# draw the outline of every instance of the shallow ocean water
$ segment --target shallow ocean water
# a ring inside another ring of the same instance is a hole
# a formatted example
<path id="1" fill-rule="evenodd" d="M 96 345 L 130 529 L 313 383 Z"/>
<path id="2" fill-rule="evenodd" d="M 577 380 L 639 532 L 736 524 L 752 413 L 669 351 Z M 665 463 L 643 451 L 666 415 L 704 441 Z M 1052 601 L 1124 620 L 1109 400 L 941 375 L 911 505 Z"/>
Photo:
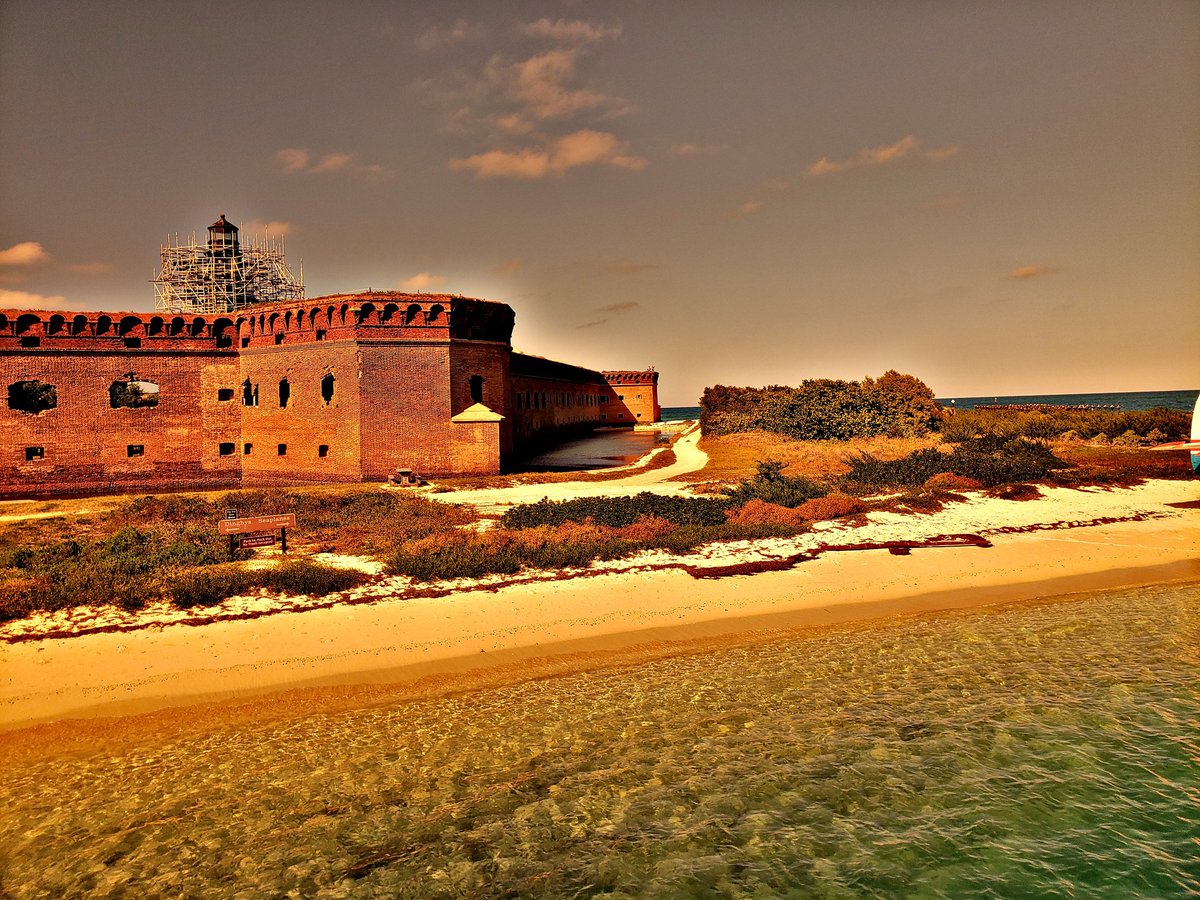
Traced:
<path id="1" fill-rule="evenodd" d="M 0 789 L 0 880 L 12 896 L 506 896 L 777 897 L 1194 896 L 1200 889 L 1200 696 L 1200 584 L 1145 587 L 1035 604 L 908 619 L 419 701 L 212 730 L 128 749 L 43 758 L 7 770 Z"/>

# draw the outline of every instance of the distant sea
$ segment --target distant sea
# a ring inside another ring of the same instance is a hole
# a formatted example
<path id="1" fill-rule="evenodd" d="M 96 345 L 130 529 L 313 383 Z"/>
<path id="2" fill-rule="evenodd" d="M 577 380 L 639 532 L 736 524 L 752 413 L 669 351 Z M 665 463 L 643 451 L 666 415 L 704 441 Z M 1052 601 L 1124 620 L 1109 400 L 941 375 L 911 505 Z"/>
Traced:
<path id="1" fill-rule="evenodd" d="M 1062 406 L 1074 406 L 1081 405 L 1119 407 L 1122 411 L 1143 410 L 1159 407 L 1190 412 L 1194 407 L 1199 390 L 1056 394 L 1046 395 L 998 395 L 975 397 L 948 397 L 938 398 L 939 403 L 959 409 L 971 409 L 978 405 L 999 404 L 1009 405 L 1020 404 L 1046 404 Z M 682 406 L 678 407 L 662 407 L 662 417 L 664 421 L 699 418 L 700 406 Z"/>
<path id="2" fill-rule="evenodd" d="M 95 896 L 416 897 L 1195 897 L 1200 892 L 1197 740 L 1200 592 L 1188 583 L 1073 596 L 1067 600 L 909 618 L 484 690 L 291 719 L 284 705 L 270 721 L 185 735 L 124 749 L 105 747 L 103 722 L 90 752 L 42 753 L 6 766 L 0 788 L 0 894 L 16 898 Z"/>

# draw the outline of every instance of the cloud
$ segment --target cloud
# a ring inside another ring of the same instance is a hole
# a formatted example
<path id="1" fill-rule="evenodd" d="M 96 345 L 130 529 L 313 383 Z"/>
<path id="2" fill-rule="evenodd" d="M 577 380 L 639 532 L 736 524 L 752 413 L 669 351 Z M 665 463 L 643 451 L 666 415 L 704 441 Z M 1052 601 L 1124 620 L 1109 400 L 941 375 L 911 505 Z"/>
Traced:
<path id="1" fill-rule="evenodd" d="M 1055 270 L 1047 266 L 1035 265 L 1028 265 L 1015 268 L 1004 275 L 1004 278 L 1008 280 L 1026 280 L 1053 273 Z"/>
<path id="2" fill-rule="evenodd" d="M 761 210 L 765 205 L 764 201 L 756 199 L 752 199 L 744 202 L 737 207 L 732 214 L 734 218 L 741 218 L 755 213 Z"/>
<path id="3" fill-rule="evenodd" d="M 78 308 L 77 304 L 73 305 L 69 304 L 65 297 L 59 295 L 47 296 L 29 292 L 0 289 L 0 308 L 11 309 L 55 309 Z"/>
<path id="4" fill-rule="evenodd" d="M 499 276 L 506 276 L 514 274 L 524 268 L 527 261 L 523 258 L 513 258 L 503 262 L 492 270 L 492 273 Z"/>
<path id="5" fill-rule="evenodd" d="M 265 221 L 256 219 L 245 223 L 241 226 L 241 231 L 250 235 L 285 236 L 292 232 L 293 226 L 290 222 L 275 220 Z"/>
<path id="6" fill-rule="evenodd" d="M 50 262 L 52 258 L 40 243 L 31 241 L 16 244 L 7 249 L 0 251 L 0 265 L 11 266 L 31 266 Z"/>
<path id="7" fill-rule="evenodd" d="M 450 160 L 449 167 L 457 171 L 472 171 L 479 180 L 498 178 L 521 180 L 536 180 L 552 176 L 561 177 L 572 169 L 596 165 L 635 171 L 645 168 L 646 160 L 629 152 L 628 142 L 620 141 L 612 133 L 584 129 L 551 140 L 547 145 L 516 150 L 491 150 L 462 159 Z"/>
<path id="8" fill-rule="evenodd" d="M 340 151 L 332 152 L 315 159 L 306 148 L 286 148 L 276 152 L 275 158 L 283 174 L 326 174 L 338 172 L 361 175 L 378 176 L 391 174 L 386 168 L 377 164 L 358 164 L 356 154 Z"/>
<path id="9" fill-rule="evenodd" d="M 419 291 L 445 284 L 448 278 L 442 276 L 435 276 L 428 272 L 422 272 L 399 282 L 398 286 L 400 290 L 409 291 Z"/>
<path id="10" fill-rule="evenodd" d="M 73 264 L 68 266 L 69 271 L 80 274 L 91 275 L 102 275 L 111 274 L 116 271 L 116 267 L 112 263 L 101 261 L 89 262 L 91 263 Z"/>
<path id="11" fill-rule="evenodd" d="M 623 31 L 620 24 L 606 25 L 590 21 L 541 18 L 533 22 L 520 26 L 520 32 L 527 37 L 544 38 L 564 43 L 587 44 L 620 37 Z"/>
<path id="12" fill-rule="evenodd" d="M 623 99 L 590 87 L 576 87 L 570 84 L 576 80 L 581 51 L 577 48 L 559 48 L 529 58 L 497 71 L 496 75 L 508 97 L 520 105 L 524 112 L 539 120 L 567 118 L 584 111 L 600 112 L 606 116 L 623 115 L 631 106 Z"/>
<path id="13" fill-rule="evenodd" d="M 423 30 L 413 42 L 417 49 L 423 52 L 429 52 L 442 49 L 448 46 L 478 39 L 484 35 L 486 29 L 480 24 L 471 22 L 459 17 L 452 25 L 444 26 L 432 25 Z"/>
<path id="14" fill-rule="evenodd" d="M 714 155 L 723 153 L 728 149 L 727 145 L 682 143 L 671 146 L 669 152 L 672 156 L 681 157 L 708 155 Z"/>
<path id="15" fill-rule="evenodd" d="M 656 264 L 632 261 L 618 261 L 606 264 L 602 267 L 604 271 L 612 274 L 623 275 L 638 275 L 657 270 L 660 267 Z"/>
<path id="16" fill-rule="evenodd" d="M 606 319 L 602 319 L 598 320 L 595 320 L 582 324 L 576 326 L 576 329 L 585 329 L 600 326 L 606 324 L 608 320 Z"/>
<path id="17" fill-rule="evenodd" d="M 960 148 L 953 146 L 926 150 L 914 136 L 908 135 L 893 144 L 861 149 L 852 157 L 841 160 L 831 160 L 825 156 L 807 167 L 806 174 L 812 177 L 841 173 L 858 167 L 884 165 L 911 157 L 919 157 L 932 162 L 942 161 L 956 155 Z"/>
<path id="18" fill-rule="evenodd" d="M 598 308 L 600 313 L 618 313 L 630 311 L 634 309 L 639 308 L 641 304 L 637 301 L 621 301 Z M 656 266 L 651 268 L 657 268 Z"/>

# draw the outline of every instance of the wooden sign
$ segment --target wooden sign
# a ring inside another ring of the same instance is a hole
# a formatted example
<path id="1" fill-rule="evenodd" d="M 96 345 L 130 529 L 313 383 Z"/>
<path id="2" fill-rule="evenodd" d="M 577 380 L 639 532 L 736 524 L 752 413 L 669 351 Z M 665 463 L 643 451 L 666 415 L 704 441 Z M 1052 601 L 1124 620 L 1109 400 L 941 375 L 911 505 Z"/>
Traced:
<path id="1" fill-rule="evenodd" d="M 295 514 L 280 514 L 278 515 L 262 516 L 234 519 L 224 519 L 219 522 L 219 533 L 225 535 L 252 533 L 283 528 L 295 528 Z"/>
<path id="2" fill-rule="evenodd" d="M 273 534 L 254 534 L 240 538 L 239 543 L 242 548 L 252 548 L 272 546 L 276 544 L 276 536 Z"/>

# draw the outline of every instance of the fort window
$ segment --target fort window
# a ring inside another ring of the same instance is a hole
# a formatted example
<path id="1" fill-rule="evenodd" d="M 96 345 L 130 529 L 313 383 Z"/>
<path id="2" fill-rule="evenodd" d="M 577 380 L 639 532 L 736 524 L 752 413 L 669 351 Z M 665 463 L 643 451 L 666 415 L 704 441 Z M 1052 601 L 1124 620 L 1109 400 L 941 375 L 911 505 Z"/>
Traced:
<path id="1" fill-rule="evenodd" d="M 62 315 L 56 314 L 51 316 L 47 331 L 48 334 L 57 334 L 62 332 L 65 328 L 65 319 Z"/>
<path id="2" fill-rule="evenodd" d="M 55 386 L 36 380 L 15 382 L 8 387 L 8 408 L 26 413 L 36 414 L 57 407 L 57 391 Z"/>
<path id="3" fill-rule="evenodd" d="M 207 327 L 207 323 L 205 319 L 198 317 L 193 320 L 188 333 L 193 337 L 201 337 Z"/>
<path id="4" fill-rule="evenodd" d="M 86 331 L 88 323 L 87 317 L 83 315 L 77 315 L 72 319 L 71 333 L 74 335 L 78 335 L 83 333 Z"/>
<path id="5" fill-rule="evenodd" d="M 321 395 L 325 404 L 329 405 L 332 401 L 334 394 L 335 377 L 330 373 L 324 376 L 321 381 Z"/>
<path id="6" fill-rule="evenodd" d="M 44 458 L 44 447 L 25 447 L 25 458 L 26 462 L 40 460 Z"/>
<path id="7" fill-rule="evenodd" d="M 285 378 L 279 382 L 278 394 L 279 396 L 279 404 L 280 408 L 286 408 L 290 398 L 290 382 Z"/>
<path id="8" fill-rule="evenodd" d="M 243 455 L 250 455 L 252 451 L 253 443 L 245 443 L 243 447 Z"/>
<path id="9" fill-rule="evenodd" d="M 285 336 L 283 333 L 274 333 L 274 344 L 278 346 L 284 342 Z"/>
<path id="10" fill-rule="evenodd" d="M 219 402 L 224 402 L 231 401 L 234 396 L 234 390 L 231 388 L 220 388 L 217 393 L 217 398 Z"/>
<path id="11" fill-rule="evenodd" d="M 112 325 L 112 321 L 110 317 L 105 315 L 102 315 L 97 318 L 96 322 L 95 331 L 96 335 L 104 335 L 110 332 Z"/>
<path id="12" fill-rule="evenodd" d="M 258 406 L 258 385 L 251 383 L 248 379 L 242 384 L 243 398 L 243 405 L 248 406 Z"/>
<path id="13" fill-rule="evenodd" d="M 522 395 L 518 392 L 515 396 L 515 408 L 519 410 L 522 408 Z"/>
<path id="14" fill-rule="evenodd" d="M 277 455 L 281 456 L 285 456 L 287 452 L 287 444 L 277 444 Z"/>
<path id="15" fill-rule="evenodd" d="M 322 329 L 317 329 L 315 333 L 315 339 L 318 341 L 324 341 L 326 338 L 326 330 Z"/>
<path id="16" fill-rule="evenodd" d="M 145 408 L 157 406 L 159 400 L 159 388 L 157 384 L 147 381 L 139 381 L 131 378 L 113 382 L 109 387 L 110 408 Z"/>
<path id="17" fill-rule="evenodd" d="M 182 333 L 186 324 L 184 318 L 176 316 L 172 319 L 169 328 L 169 335 L 176 336 Z"/>
<path id="18" fill-rule="evenodd" d="M 141 339 L 137 337 L 124 337 L 122 340 L 124 347 L 132 349 L 139 348 L 141 347 Z"/>
<path id="19" fill-rule="evenodd" d="M 131 458 L 136 457 L 144 456 L 144 445 L 127 445 L 127 456 Z"/>
<path id="20" fill-rule="evenodd" d="M 472 403 L 483 403 L 483 384 L 484 380 L 482 376 L 478 375 L 472 375 L 469 379 L 469 383 L 470 395 Z"/>
<path id="21" fill-rule="evenodd" d="M 24 348 L 35 348 L 40 346 L 40 338 L 36 336 L 26 336 L 20 338 L 20 346 Z"/>
<path id="22" fill-rule="evenodd" d="M 17 317 L 15 330 L 18 335 L 26 333 L 40 323 L 38 316 L 30 314 L 24 314 Z"/>
<path id="23" fill-rule="evenodd" d="M 245 348 L 249 347 L 250 343 L 250 337 L 241 337 L 241 348 Z"/>
<path id="24" fill-rule="evenodd" d="M 421 307 L 417 304 L 412 304 L 406 309 L 405 320 L 405 325 L 413 324 L 421 314 Z"/>
<path id="25" fill-rule="evenodd" d="M 226 334 L 220 334 L 216 339 L 216 346 L 219 350 L 233 347 L 233 341 L 232 337 Z"/>
<path id="26" fill-rule="evenodd" d="M 428 315 L 428 322 L 433 323 L 439 321 L 444 311 L 444 307 L 438 303 L 430 307 Z"/>
<path id="27" fill-rule="evenodd" d="M 318 446 L 318 458 L 327 458 L 329 451 L 329 445 L 322 444 Z"/>
<path id="28" fill-rule="evenodd" d="M 235 448 L 234 442 L 223 442 L 219 444 L 219 454 L 222 456 L 226 456 L 233 455 Z"/>
<path id="29" fill-rule="evenodd" d="M 148 327 L 148 334 L 151 336 L 157 336 L 163 333 L 164 327 L 164 320 L 160 317 L 156 316 L 152 318 Z"/>

